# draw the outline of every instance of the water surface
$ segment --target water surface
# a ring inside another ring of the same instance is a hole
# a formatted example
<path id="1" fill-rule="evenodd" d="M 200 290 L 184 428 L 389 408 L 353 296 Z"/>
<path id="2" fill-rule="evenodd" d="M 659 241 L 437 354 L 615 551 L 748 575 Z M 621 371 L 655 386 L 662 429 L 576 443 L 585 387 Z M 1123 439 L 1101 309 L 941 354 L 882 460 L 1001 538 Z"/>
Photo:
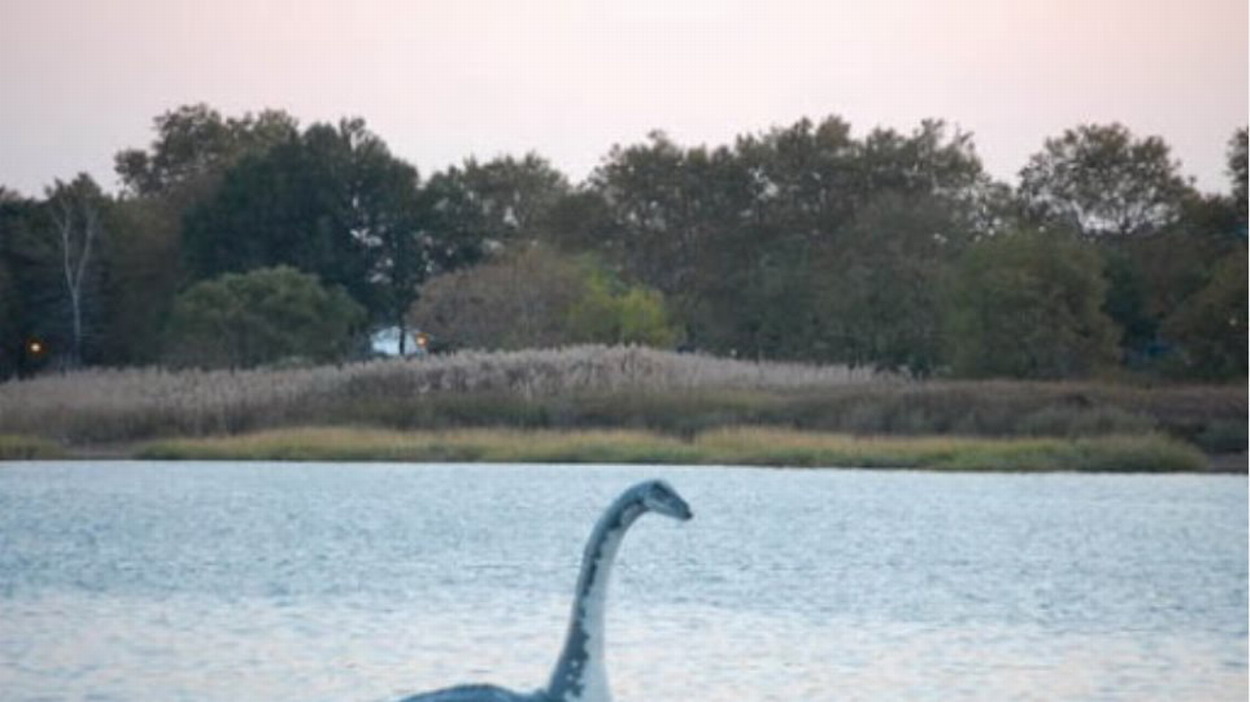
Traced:
<path id="1" fill-rule="evenodd" d="M 787 700 L 1245 700 L 1247 692 L 1247 488 L 1245 476 L 1000 475 L 654 467 L 41 462 L 0 464 L 0 700 L 383 700 L 459 682 L 488 681 L 527 691 L 543 684 L 560 646 L 581 549 L 596 517 L 619 491 L 641 478 L 665 477 L 688 499 L 697 516 L 685 524 L 650 516 L 637 523 L 620 552 L 608 615 L 609 674 L 617 702 Z"/>

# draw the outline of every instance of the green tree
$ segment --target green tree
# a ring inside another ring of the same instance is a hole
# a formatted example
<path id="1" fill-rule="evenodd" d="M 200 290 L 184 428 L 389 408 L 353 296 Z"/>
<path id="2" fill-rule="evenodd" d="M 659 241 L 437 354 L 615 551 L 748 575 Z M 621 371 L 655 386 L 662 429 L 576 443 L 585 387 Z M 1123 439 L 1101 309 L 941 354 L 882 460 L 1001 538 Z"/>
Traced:
<path id="1" fill-rule="evenodd" d="M 1207 285 L 1185 300 L 1163 323 L 1163 336 L 1178 347 L 1178 372 L 1186 376 L 1207 379 L 1245 378 L 1247 371 L 1247 253 L 1244 246 L 1227 254 L 1217 265 Z"/>
<path id="2" fill-rule="evenodd" d="M 242 272 L 261 267 L 289 265 L 316 275 L 329 284 L 345 286 L 357 300 L 367 300 L 363 237 L 356 234 L 363 224 L 354 212 L 364 193 L 359 186 L 365 179 L 355 163 L 370 142 L 359 122 L 345 120 L 337 127 L 321 124 L 313 125 L 298 139 L 280 144 L 263 153 L 247 155 L 228 171 L 215 196 L 189 212 L 185 220 L 183 250 L 193 280 L 209 279 L 226 272 Z"/>
<path id="3" fill-rule="evenodd" d="M 1161 138 L 1154 136 L 1138 139 L 1122 124 L 1084 125 L 1065 131 L 1062 136 L 1045 140 L 1043 151 L 1033 156 L 1020 173 L 1020 195 L 1028 211 L 1040 222 L 1055 223 L 1081 233 L 1086 238 L 1139 236 L 1157 232 L 1177 221 L 1186 200 L 1193 196 L 1192 188 L 1179 172 L 1180 164 L 1172 158 L 1170 148 Z"/>
<path id="4" fill-rule="evenodd" d="M 166 358 L 172 363 L 184 366 L 246 368 L 292 358 L 321 362 L 339 361 L 350 354 L 364 321 L 364 310 L 339 287 L 325 288 L 315 277 L 285 266 L 252 270 L 242 274 L 226 274 L 216 279 L 197 283 L 177 298 L 168 328 Z"/>
<path id="5" fill-rule="evenodd" d="M 1115 361 L 1116 327 L 1102 310 L 1106 284 L 1102 277 L 1102 263 L 1096 251 L 1087 244 L 1050 233 L 1025 230 L 986 239 L 973 244 L 961 258 L 951 276 L 944 297 L 943 328 L 950 368 L 956 375 L 974 377 L 1064 378 L 1086 376 Z"/>
<path id="6" fill-rule="evenodd" d="M 832 116 L 817 123 L 807 119 L 757 135 L 741 135 L 731 147 L 683 148 L 657 131 L 643 144 L 614 149 L 590 178 L 590 196 L 573 197 L 555 211 L 563 233 L 571 228 L 560 219 L 566 215 L 593 234 L 582 235 L 625 278 L 661 290 L 684 329 L 687 342 L 712 351 L 761 357 L 839 360 L 919 366 L 932 354 L 924 350 L 884 352 L 850 351 L 832 327 L 841 323 L 824 308 L 831 295 L 818 289 L 832 273 L 829 264 L 864 258 L 875 245 L 857 243 L 856 217 L 885 197 L 938 203 L 967 225 L 957 228 L 960 235 L 991 231 L 992 205 L 1002 194 L 985 175 L 968 134 L 949 130 L 942 122 L 930 119 L 908 134 L 878 128 L 861 141 L 852 137 L 847 122 Z M 880 282 L 884 278 L 866 269 L 858 282 Z M 888 242 L 893 234 L 881 230 L 879 241 Z M 900 263 L 906 254 L 887 259 Z M 564 241 L 579 239 L 562 233 Z"/>
<path id="7" fill-rule="evenodd" d="M 742 135 L 737 138 L 732 154 L 742 172 L 736 174 L 736 192 L 731 193 L 731 200 L 756 228 L 765 227 L 775 236 L 791 237 L 797 235 L 809 239 L 822 238 L 849 218 L 853 212 L 857 199 L 865 190 L 859 163 L 863 145 L 851 137 L 849 124 L 837 116 L 830 116 L 818 123 L 806 118 L 784 127 L 777 127 L 759 135 Z"/>
<path id="8" fill-rule="evenodd" d="M 115 169 L 122 181 L 125 194 L 131 196 L 149 196 L 169 193 L 177 189 L 202 187 L 226 170 L 245 154 L 265 151 L 272 146 L 289 141 L 299 135 L 296 119 L 281 110 L 265 110 L 255 115 L 248 113 L 241 117 L 224 118 L 218 111 L 203 103 L 181 106 L 156 117 L 153 125 L 157 135 L 148 149 L 125 149 L 115 156 Z"/>
<path id="9" fill-rule="evenodd" d="M 1152 309 L 1154 302 L 1141 255 L 1148 249 L 1158 248 L 1153 246 L 1108 245 L 1101 248 L 1104 265 L 1104 277 L 1108 284 L 1104 310 L 1121 330 L 1120 342 L 1122 362 L 1131 367 L 1145 367 L 1160 351 L 1157 343 L 1158 337 L 1159 317 Z M 1155 237 L 1149 243 L 1155 243 Z"/>
<path id="10" fill-rule="evenodd" d="M 1248 144 L 1247 128 L 1243 127 L 1235 132 L 1228 145 L 1227 165 L 1228 173 L 1232 182 L 1232 199 L 1233 209 L 1237 214 L 1241 228 L 1241 235 L 1245 239 L 1246 231 L 1248 210 L 1247 195 L 1248 173 L 1248 161 L 1247 154 Z"/>
<path id="11" fill-rule="evenodd" d="M 583 187 L 568 193 L 555 201 L 547 212 L 541 234 L 541 242 L 566 252 L 593 252 L 610 259 L 615 263 L 623 258 L 620 251 L 613 251 L 614 245 L 622 239 L 619 226 L 605 197 L 595 189 Z"/>
<path id="12" fill-rule="evenodd" d="M 676 297 L 689 290 L 694 276 L 711 239 L 733 223 L 742 207 L 732 202 L 746 176 L 736 168 L 729 150 L 684 149 L 659 132 L 652 132 L 647 143 L 624 148 L 616 147 L 590 177 L 590 186 L 603 199 L 614 226 L 606 230 L 613 238 L 599 242 L 598 251 L 619 265 L 627 276 Z"/>
<path id="13" fill-rule="evenodd" d="M 816 293 L 823 351 L 830 360 L 926 375 L 934 371 L 941 361 L 939 288 L 952 260 L 965 247 L 969 224 L 959 218 L 957 209 L 937 196 L 923 194 L 906 197 L 888 190 L 874 202 L 860 208 L 854 220 L 838 234 L 838 238 L 819 252 L 816 263 L 820 274 L 811 282 Z"/>
<path id="14" fill-rule="evenodd" d="M 1186 300 L 1210 282 L 1222 258 L 1244 246 L 1245 212 L 1238 210 L 1234 197 L 1222 195 L 1199 195 L 1194 193 L 1181 204 L 1176 221 L 1148 236 L 1110 237 L 1098 240 L 1098 245 L 1104 258 L 1109 286 L 1105 306 L 1108 313 L 1125 331 L 1121 339 L 1122 356 L 1130 366 L 1148 370 L 1164 362 L 1174 373 L 1181 366 L 1164 358 L 1170 346 L 1160 338 L 1160 325 Z"/>
<path id="15" fill-rule="evenodd" d="M 182 281 L 177 215 L 160 197 L 126 197 L 113 203 L 106 213 L 105 225 L 109 235 L 100 252 L 104 275 L 101 285 L 102 307 L 96 359 L 99 363 L 116 366 L 155 363 L 159 361 L 163 329 Z"/>
<path id="16" fill-rule="evenodd" d="M 568 180 L 545 159 L 532 152 L 519 159 L 507 155 L 482 163 L 470 157 L 460 168 L 451 167 L 440 175 L 464 193 L 466 207 L 472 207 L 478 222 L 479 234 L 490 246 L 507 246 L 514 242 L 531 243 L 549 226 L 551 211 L 561 199 L 572 192 Z"/>
<path id="17" fill-rule="evenodd" d="M 7 257 L 3 255 L 3 240 L 7 233 L 3 228 L 3 218 L 0 214 L 0 382 L 17 372 L 24 353 L 26 342 L 21 331 L 23 322 L 19 306 L 20 292 L 10 268 Z"/>
<path id="18" fill-rule="evenodd" d="M 890 129 L 876 128 L 856 148 L 856 164 L 859 205 L 871 204 L 884 194 L 893 193 L 906 196 L 921 195 L 970 205 L 987 197 L 992 186 L 977 154 L 971 133 L 949 128 L 943 120 L 925 119 L 907 136 Z"/>
<path id="19" fill-rule="evenodd" d="M 114 166 L 123 188 L 107 219 L 111 238 L 102 254 L 106 274 L 104 294 L 105 305 L 103 330 L 99 338 L 98 361 L 110 364 L 149 363 L 157 361 L 162 330 L 178 290 L 193 282 L 183 267 L 183 225 L 186 214 L 215 195 L 226 172 L 247 155 L 261 154 L 275 146 L 300 137 L 296 118 L 276 109 L 228 117 L 203 103 L 180 106 L 153 119 L 154 137 L 147 148 L 129 148 L 116 153 Z"/>
<path id="20" fill-rule="evenodd" d="M 28 372 L 34 360 L 27 355 L 27 342 L 34 338 L 51 338 L 53 322 L 59 318 L 61 307 L 57 290 L 56 248 L 50 237 L 40 236 L 43 210 L 38 203 L 6 190 L 0 198 L 0 269 L 4 278 L 0 283 L 0 364 L 0 379 Z"/>
<path id="21" fill-rule="evenodd" d="M 372 323 L 404 326 L 404 315 L 426 277 L 476 259 L 480 238 L 474 211 L 464 204 L 468 196 L 450 180 L 438 177 L 421 189 L 416 169 L 391 155 L 383 140 L 368 131 L 362 119 L 343 120 L 336 126 L 315 123 L 298 138 L 275 146 L 262 154 L 247 155 L 229 170 L 216 196 L 187 215 L 184 251 L 196 278 L 286 264 L 319 276 L 326 284 L 341 286 L 368 309 Z"/>

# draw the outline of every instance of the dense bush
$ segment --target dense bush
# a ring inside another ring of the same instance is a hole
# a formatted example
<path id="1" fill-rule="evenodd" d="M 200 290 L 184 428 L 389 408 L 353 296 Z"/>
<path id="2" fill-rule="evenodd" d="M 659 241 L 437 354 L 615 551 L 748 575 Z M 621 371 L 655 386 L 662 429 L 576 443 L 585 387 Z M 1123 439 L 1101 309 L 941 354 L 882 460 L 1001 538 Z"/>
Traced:
<path id="1" fill-rule="evenodd" d="M 284 266 L 258 270 L 244 274 L 229 274 L 194 285 L 176 299 L 168 331 L 166 359 L 175 365 L 209 368 L 247 368 L 294 358 L 324 363 L 344 359 L 352 350 L 355 336 L 364 320 L 364 310 L 340 289 L 328 289 L 320 285 L 315 277 Z"/>
<path id="2" fill-rule="evenodd" d="M 441 276 L 429 282 L 410 315 L 413 325 L 428 331 L 451 346 L 487 350 L 512 350 L 553 347 L 579 343 L 630 344 L 670 347 L 678 337 L 660 293 L 644 287 L 623 285 L 590 259 L 565 255 L 534 245 L 477 266 Z"/>

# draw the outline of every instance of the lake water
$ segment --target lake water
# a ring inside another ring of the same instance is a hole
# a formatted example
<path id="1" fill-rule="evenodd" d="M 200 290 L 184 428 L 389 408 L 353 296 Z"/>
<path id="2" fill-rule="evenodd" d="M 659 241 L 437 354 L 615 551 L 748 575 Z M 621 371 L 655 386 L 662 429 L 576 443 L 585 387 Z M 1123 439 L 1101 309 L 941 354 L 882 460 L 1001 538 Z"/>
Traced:
<path id="1" fill-rule="evenodd" d="M 685 524 L 650 515 L 636 523 L 619 554 L 608 615 L 608 670 L 617 702 L 679 702 L 870 700 L 1245 700 L 1247 695 L 1247 482 L 1244 475 L 999 475 L 653 467 L 40 462 L 0 464 L 0 700 L 376 701 L 461 682 L 490 681 L 527 692 L 543 684 L 560 646 L 583 543 L 599 513 L 622 489 L 643 478 L 664 477 L 690 501 L 696 517 Z"/>

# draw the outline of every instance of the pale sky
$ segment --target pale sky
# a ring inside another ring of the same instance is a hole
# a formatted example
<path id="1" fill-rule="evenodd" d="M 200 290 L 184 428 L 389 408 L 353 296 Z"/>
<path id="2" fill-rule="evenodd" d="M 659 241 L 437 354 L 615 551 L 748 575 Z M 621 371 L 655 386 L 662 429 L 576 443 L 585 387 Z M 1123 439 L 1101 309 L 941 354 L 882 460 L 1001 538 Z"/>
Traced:
<path id="1" fill-rule="evenodd" d="M 206 102 L 229 116 L 270 107 L 289 111 L 303 123 L 356 115 L 425 176 L 474 154 L 481 159 L 536 150 L 575 180 L 583 178 L 615 144 L 631 144 L 660 128 L 683 145 L 728 143 L 736 135 L 836 113 L 850 122 L 858 136 L 879 125 L 909 131 L 924 117 L 942 118 L 974 134 L 978 151 L 992 175 L 1010 182 L 1046 139 L 1080 123 L 1121 121 L 1139 136 L 1160 135 L 1203 191 L 1226 191 L 1225 152 L 1232 131 L 1247 123 L 1247 1 L 1228 0 L 529 0 L 0 0 L 0 184 L 35 196 L 54 180 L 87 170 L 110 191 L 117 186 L 111 163 L 117 150 L 150 144 L 154 116 L 184 103 Z"/>

